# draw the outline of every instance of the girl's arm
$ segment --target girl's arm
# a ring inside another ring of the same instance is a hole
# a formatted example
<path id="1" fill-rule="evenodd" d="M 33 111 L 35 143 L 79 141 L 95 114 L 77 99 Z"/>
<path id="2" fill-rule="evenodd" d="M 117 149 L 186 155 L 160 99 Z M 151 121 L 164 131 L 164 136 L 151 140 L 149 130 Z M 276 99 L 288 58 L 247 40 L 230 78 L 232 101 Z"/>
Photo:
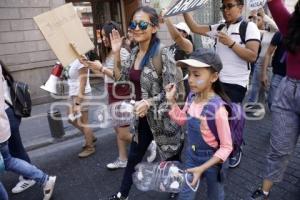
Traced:
<path id="1" fill-rule="evenodd" d="M 197 182 L 201 177 L 202 174 L 208 169 L 213 166 L 222 162 L 223 161 L 219 158 L 214 156 L 206 162 L 200 166 L 188 169 L 187 168 L 187 172 L 192 173 L 193 175 L 193 180 L 191 185 L 194 186 L 195 186 Z"/>
<path id="2" fill-rule="evenodd" d="M 171 109 L 168 114 L 169 114 L 170 118 L 174 121 L 175 121 L 175 123 L 181 126 L 185 125 L 185 124 L 187 120 L 187 114 L 186 114 L 188 109 L 187 102 L 185 105 L 183 109 L 181 110 L 177 104 L 176 102 L 175 104 L 171 105 Z"/>
<path id="3" fill-rule="evenodd" d="M 177 124 L 181 126 L 182 126 L 186 123 L 187 117 L 186 113 L 187 113 L 188 108 L 188 104 L 186 101 L 184 108 L 181 110 L 178 105 L 175 98 L 176 92 L 176 85 L 174 84 L 168 84 L 165 88 L 166 93 L 166 97 L 168 105 L 170 105 L 171 108 L 168 114 L 169 114 L 170 118 Z"/>
<path id="4" fill-rule="evenodd" d="M 288 23 L 291 17 L 291 15 L 287 9 L 284 5 L 282 0 L 268 0 L 268 6 L 272 15 L 274 19 L 274 20 L 279 28 L 280 32 L 285 36 L 287 34 L 288 30 Z"/>
<path id="5" fill-rule="evenodd" d="M 228 118 L 228 113 L 225 107 L 223 106 L 216 111 L 216 120 L 215 118 L 216 126 L 220 143 L 219 149 L 218 149 L 214 155 L 214 157 L 217 157 L 222 160 L 222 162 L 226 161 L 233 149 L 233 147 L 231 133 Z"/>

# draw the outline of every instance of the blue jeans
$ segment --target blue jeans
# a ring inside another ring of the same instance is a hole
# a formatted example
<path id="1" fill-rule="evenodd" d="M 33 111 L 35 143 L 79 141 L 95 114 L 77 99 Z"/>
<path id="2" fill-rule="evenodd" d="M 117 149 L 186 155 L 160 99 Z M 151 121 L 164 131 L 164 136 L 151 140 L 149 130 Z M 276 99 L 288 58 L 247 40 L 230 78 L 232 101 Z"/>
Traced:
<path id="1" fill-rule="evenodd" d="M 9 152 L 13 157 L 21 159 L 29 163 L 31 163 L 31 161 L 27 153 L 26 152 L 22 142 L 20 134 L 19 129 L 21 122 L 21 117 L 16 116 L 12 108 L 10 107 L 5 110 L 9 120 L 11 131 L 11 136 L 8 141 Z"/>
<path id="2" fill-rule="evenodd" d="M 24 176 L 22 177 L 27 177 L 32 180 L 35 180 L 39 185 L 44 186 L 48 178 L 48 175 L 33 165 L 32 165 L 27 162 L 17 158 L 12 157 L 10 154 L 8 147 L 7 142 L 3 142 L 5 143 L 0 143 L 0 151 L 3 157 L 6 171 L 11 171 L 18 174 Z"/>
<path id="3" fill-rule="evenodd" d="M 207 198 L 210 200 L 224 200 L 225 198 L 224 187 L 224 183 L 220 179 L 220 166 L 213 166 L 204 172 L 200 181 L 202 181 L 205 177 L 207 184 Z M 186 155 L 185 168 L 191 168 L 196 167 L 201 165 L 207 161 L 213 156 L 214 152 L 215 151 L 207 150 L 195 150 L 197 151 L 192 153 L 192 151 L 188 149 Z M 196 195 L 196 192 L 192 191 L 186 183 L 179 195 L 177 200 L 194 200 Z"/>
<path id="4" fill-rule="evenodd" d="M 6 190 L 1 182 L 0 183 L 0 199 L 3 200 L 8 200 L 8 195 Z"/>
<path id="5" fill-rule="evenodd" d="M 272 102 L 273 102 L 276 91 L 281 81 L 284 77 L 280 75 L 274 74 L 273 74 L 270 85 L 270 87 L 268 95 L 268 104 L 269 108 L 271 108 Z"/>
<path id="6" fill-rule="evenodd" d="M 256 65 L 254 69 L 254 71 L 251 80 L 251 90 L 250 90 L 248 98 L 248 102 L 254 103 L 259 102 L 264 103 L 265 101 L 266 94 L 266 90 L 261 87 L 261 78 L 260 80 L 261 74 L 261 70 L 262 70 L 260 65 Z M 270 79 L 271 72 L 269 68 L 267 70 L 267 74 Z"/>

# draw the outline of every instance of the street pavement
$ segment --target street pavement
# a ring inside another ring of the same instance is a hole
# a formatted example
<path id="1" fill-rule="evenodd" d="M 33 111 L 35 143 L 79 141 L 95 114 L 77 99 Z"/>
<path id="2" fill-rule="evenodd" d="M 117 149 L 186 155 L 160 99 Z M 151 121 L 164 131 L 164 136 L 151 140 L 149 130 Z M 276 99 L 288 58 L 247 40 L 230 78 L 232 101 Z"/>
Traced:
<path id="1" fill-rule="evenodd" d="M 66 135 L 64 139 L 56 140 L 51 139 L 51 135 L 48 127 L 46 115 L 42 116 L 43 110 L 47 110 L 50 104 L 34 106 L 33 118 L 23 120 L 21 131 L 25 146 L 30 149 L 29 154 L 33 163 L 51 175 L 58 175 L 57 183 L 52 200 L 103 200 L 108 196 L 118 191 L 122 177 L 123 170 L 110 171 L 105 168 L 106 164 L 117 158 L 117 150 L 115 136 L 112 128 L 104 128 L 95 127 L 94 130 L 98 140 L 96 144 L 96 153 L 91 157 L 84 159 L 79 159 L 76 155 L 80 152 L 83 139 L 77 131 L 65 123 L 64 124 Z M 245 138 L 246 144 L 243 149 L 244 153 L 241 164 L 237 168 L 229 170 L 228 177 L 225 187 L 226 196 L 226 200 L 236 200 L 249 199 L 250 194 L 261 182 L 262 176 L 264 171 L 265 159 L 269 146 L 269 137 L 272 125 L 270 120 L 270 116 L 267 114 L 264 119 L 257 121 L 247 121 L 245 133 Z M 296 149 L 291 159 L 283 181 L 275 185 L 271 193 L 270 200 L 300 200 L 300 145 L 298 141 Z M 42 190 L 37 185 L 20 194 L 14 195 L 9 191 L 17 182 L 18 176 L 10 172 L 0 176 L 0 178 L 9 192 L 10 200 L 38 200 L 42 199 Z M 148 192 L 144 192 L 138 191 L 133 185 L 129 198 L 131 200 L 161 200 L 168 199 L 168 195 L 152 191 Z M 197 194 L 197 199 L 207 199 L 205 194 L 206 190 L 205 181 L 202 181 L 200 188 Z M 91 115 L 92 124 L 97 124 L 95 113 Z M 96 106 L 90 110 L 96 112 Z M 101 88 L 94 91 L 101 93 Z"/>

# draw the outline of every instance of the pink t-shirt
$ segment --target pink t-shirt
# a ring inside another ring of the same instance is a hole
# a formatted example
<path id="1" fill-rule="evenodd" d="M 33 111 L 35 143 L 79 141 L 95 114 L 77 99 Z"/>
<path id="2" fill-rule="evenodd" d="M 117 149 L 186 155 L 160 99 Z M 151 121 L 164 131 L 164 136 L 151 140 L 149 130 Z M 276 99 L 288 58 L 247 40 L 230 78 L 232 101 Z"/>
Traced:
<path id="1" fill-rule="evenodd" d="M 181 110 L 177 104 L 173 105 L 169 113 L 170 118 L 175 121 L 179 125 L 184 125 L 187 121 L 187 113 L 192 117 L 200 119 L 201 123 L 200 128 L 200 132 L 205 142 L 210 146 L 214 148 L 218 148 L 218 149 L 214 155 L 224 161 L 228 158 L 233 149 L 231 134 L 229 125 L 228 120 L 228 113 L 224 106 L 220 107 L 216 112 L 216 125 L 220 142 L 220 146 L 218 147 L 218 142 L 208 126 L 206 118 L 201 115 L 202 110 L 205 103 L 197 103 L 192 102 L 192 103 L 189 107 L 186 101 L 184 108 Z"/>

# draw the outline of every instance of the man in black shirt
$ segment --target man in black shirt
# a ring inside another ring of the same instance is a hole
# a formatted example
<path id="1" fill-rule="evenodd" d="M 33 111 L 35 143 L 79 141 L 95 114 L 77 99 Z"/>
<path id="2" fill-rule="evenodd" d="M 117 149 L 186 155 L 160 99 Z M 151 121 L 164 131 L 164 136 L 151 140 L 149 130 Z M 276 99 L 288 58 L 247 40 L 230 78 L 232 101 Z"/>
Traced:
<path id="1" fill-rule="evenodd" d="M 262 67 L 261 79 L 262 85 L 263 87 L 267 87 L 268 83 L 267 68 L 270 62 L 271 57 L 272 59 L 273 74 L 271 80 L 270 87 L 268 95 L 268 105 L 270 109 L 276 90 L 277 89 L 279 84 L 282 79 L 286 74 L 286 51 L 283 44 L 283 40 L 282 36 L 280 32 L 276 32 L 272 39 L 265 56 L 264 63 Z M 272 57 L 273 54 L 273 59 Z"/>

